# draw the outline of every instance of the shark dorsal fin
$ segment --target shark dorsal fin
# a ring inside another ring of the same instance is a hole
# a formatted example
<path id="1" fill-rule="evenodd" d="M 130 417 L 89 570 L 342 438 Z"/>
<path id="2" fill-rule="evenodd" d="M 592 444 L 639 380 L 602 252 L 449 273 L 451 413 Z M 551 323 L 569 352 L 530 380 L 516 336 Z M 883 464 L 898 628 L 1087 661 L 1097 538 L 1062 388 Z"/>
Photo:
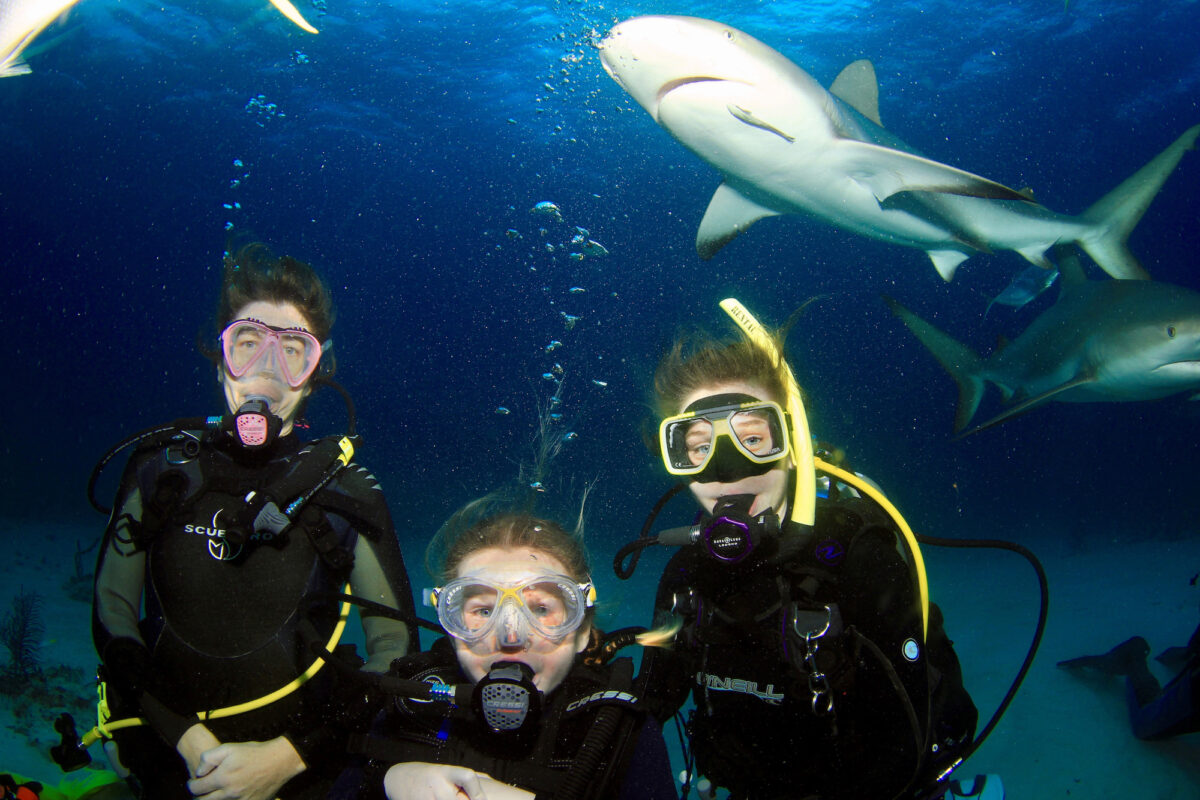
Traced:
<path id="1" fill-rule="evenodd" d="M 1053 253 L 1056 259 L 1062 286 L 1060 297 L 1072 290 L 1089 282 L 1085 275 L 1083 267 L 1077 253 L 1074 248 L 1068 245 L 1060 245 L 1055 247 Z"/>
<path id="2" fill-rule="evenodd" d="M 830 92 L 876 124 L 883 127 L 880 117 L 878 101 L 879 93 L 876 75 L 872 62 L 866 59 L 860 59 L 846 66 L 830 86 Z"/>

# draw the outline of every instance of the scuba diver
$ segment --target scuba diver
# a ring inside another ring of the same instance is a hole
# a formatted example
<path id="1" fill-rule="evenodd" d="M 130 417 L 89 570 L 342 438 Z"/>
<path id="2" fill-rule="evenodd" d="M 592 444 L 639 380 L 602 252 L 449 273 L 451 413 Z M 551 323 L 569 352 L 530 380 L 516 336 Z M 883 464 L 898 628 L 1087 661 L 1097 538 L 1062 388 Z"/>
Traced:
<path id="1" fill-rule="evenodd" d="M 1101 655 L 1084 656 L 1058 662 L 1058 666 L 1074 670 L 1085 669 L 1104 675 L 1125 677 L 1127 703 L 1132 732 L 1138 739 L 1153 740 L 1200 731 L 1200 625 L 1198 625 L 1185 647 L 1170 648 L 1156 658 L 1160 661 L 1177 667 L 1176 675 L 1163 687 L 1150 671 L 1147 663 L 1150 647 L 1144 638 L 1136 635 Z"/>
<path id="2" fill-rule="evenodd" d="M 673 649 L 646 649 L 638 686 L 662 722 L 677 714 L 691 695 L 695 705 L 685 728 L 691 743 L 683 793 L 692 781 L 726 789 L 732 798 L 860 798 L 1004 797 L 998 777 L 984 776 L 965 789 L 947 775 L 967 755 L 977 723 L 977 710 L 964 687 L 960 667 L 937 606 L 928 602 L 923 562 L 913 534 L 881 492 L 868 480 L 815 456 L 799 389 L 782 353 L 782 337 L 765 331 L 742 305 L 730 298 L 720 304 L 745 334 L 736 343 L 677 341 L 656 370 L 657 443 L 665 469 L 683 482 L 660 500 L 639 538 L 621 550 L 614 565 L 620 578 L 631 575 L 642 547 L 655 543 L 681 546 L 664 569 L 657 590 L 654 624 L 683 623 Z M 695 524 L 646 536 L 660 509 L 685 485 L 702 507 Z"/>
<path id="3" fill-rule="evenodd" d="M 439 574 L 443 585 L 427 592 L 444 633 L 430 650 L 396 660 L 383 682 L 416 685 L 451 700 L 412 699 L 397 689 L 367 735 L 352 740 L 350 750 L 365 758 L 348 785 L 357 784 L 358 792 L 332 795 L 394 800 L 539 798 L 665 800 L 676 797 L 668 756 L 660 727 L 633 692 L 633 665 L 629 658 L 610 659 L 625 644 L 669 641 L 671 634 L 630 629 L 605 637 L 593 625 L 596 597 L 582 540 L 551 521 L 507 510 L 452 531 Z"/>
<path id="4" fill-rule="evenodd" d="M 304 443 L 295 427 L 315 385 L 333 386 L 330 329 L 334 310 L 327 286 L 308 265 L 254 243 L 226 256 L 218 312 L 219 347 L 212 354 L 229 415 L 176 422 L 131 438 L 106 456 L 93 475 L 90 493 L 102 468 L 125 444 L 139 444 L 125 470 L 102 544 L 95 579 L 92 638 L 102 662 L 102 724 L 98 727 L 115 768 L 126 770 L 138 797 L 164 800 L 209 795 L 246 800 L 323 798 L 342 767 L 346 732 L 338 725 L 339 689 L 335 674 L 307 652 L 296 629 L 306 612 L 333 645 L 345 624 L 336 598 L 305 612 L 301 607 L 311 592 L 339 590 L 347 581 L 355 592 L 400 613 L 362 615 L 367 657 L 364 670 L 384 671 L 393 658 L 404 656 L 415 633 L 406 621 L 415 618 L 406 570 L 384 497 L 376 478 L 352 460 L 356 436 L 332 437 Z M 59 730 L 75 733 L 69 717 Z"/>

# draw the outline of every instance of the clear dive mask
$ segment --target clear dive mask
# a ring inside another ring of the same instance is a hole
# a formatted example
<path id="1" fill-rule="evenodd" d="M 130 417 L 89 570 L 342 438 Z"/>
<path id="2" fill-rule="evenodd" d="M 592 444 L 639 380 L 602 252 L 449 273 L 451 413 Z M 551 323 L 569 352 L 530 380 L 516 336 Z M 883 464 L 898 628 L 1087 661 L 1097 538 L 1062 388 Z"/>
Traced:
<path id="1" fill-rule="evenodd" d="M 225 365 L 233 378 L 241 378 L 253 369 L 264 365 L 264 359 L 272 359 L 283 378 L 292 389 L 300 388 L 317 369 L 324 347 L 314 335 L 303 329 L 274 327 L 253 319 L 239 319 L 230 323 L 222 332 L 220 338 Z"/>
<path id="2" fill-rule="evenodd" d="M 665 467 L 670 474 L 680 476 L 699 476 L 710 466 L 719 450 L 729 450 L 721 444 L 729 441 L 748 463 L 763 473 L 791 454 L 786 415 L 778 403 L 761 400 L 738 392 L 702 398 L 689 406 L 683 413 L 665 419 L 659 426 L 660 449 Z"/>
<path id="3" fill-rule="evenodd" d="M 583 622 L 588 609 L 594 606 L 596 595 L 592 582 L 581 584 L 564 575 L 546 574 L 512 582 L 498 582 L 483 576 L 471 576 L 455 579 L 444 586 L 428 590 L 426 602 L 436 607 L 440 623 L 447 633 L 469 644 L 473 644 L 494 633 L 500 645 L 526 645 L 534 632 L 556 643 L 577 630 Z"/>

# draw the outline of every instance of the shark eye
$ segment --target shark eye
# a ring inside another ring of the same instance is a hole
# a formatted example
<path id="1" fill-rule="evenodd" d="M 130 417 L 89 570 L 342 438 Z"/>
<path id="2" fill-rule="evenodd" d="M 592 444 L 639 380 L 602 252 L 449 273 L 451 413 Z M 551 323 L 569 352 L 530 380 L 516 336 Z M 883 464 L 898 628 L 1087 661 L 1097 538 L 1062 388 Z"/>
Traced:
<path id="1" fill-rule="evenodd" d="M 734 31 L 727 29 L 724 32 L 724 34 L 727 39 L 732 41 L 734 38 Z"/>
<path id="2" fill-rule="evenodd" d="M 1175 326 L 1168 326 L 1166 331 L 1168 338 L 1175 338 L 1176 334 L 1176 330 Z"/>

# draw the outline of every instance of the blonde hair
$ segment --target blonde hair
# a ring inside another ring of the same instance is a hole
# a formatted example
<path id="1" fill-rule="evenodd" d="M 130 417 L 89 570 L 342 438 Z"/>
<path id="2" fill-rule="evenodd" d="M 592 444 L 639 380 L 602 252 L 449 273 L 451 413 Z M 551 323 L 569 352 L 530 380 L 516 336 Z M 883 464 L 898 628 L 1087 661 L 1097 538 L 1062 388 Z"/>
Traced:
<path id="1" fill-rule="evenodd" d="M 739 382 L 763 387 L 769 396 L 761 399 L 784 403 L 787 393 L 781 375 L 780 365 L 760 347 L 745 339 L 732 342 L 722 341 L 703 333 L 693 333 L 678 337 L 669 351 L 659 362 L 654 379 L 654 405 L 660 419 L 680 413 L 683 398 L 704 387 L 725 383 Z M 779 345 L 778 352 L 782 352 L 782 343 L 778 334 L 773 334 Z"/>

